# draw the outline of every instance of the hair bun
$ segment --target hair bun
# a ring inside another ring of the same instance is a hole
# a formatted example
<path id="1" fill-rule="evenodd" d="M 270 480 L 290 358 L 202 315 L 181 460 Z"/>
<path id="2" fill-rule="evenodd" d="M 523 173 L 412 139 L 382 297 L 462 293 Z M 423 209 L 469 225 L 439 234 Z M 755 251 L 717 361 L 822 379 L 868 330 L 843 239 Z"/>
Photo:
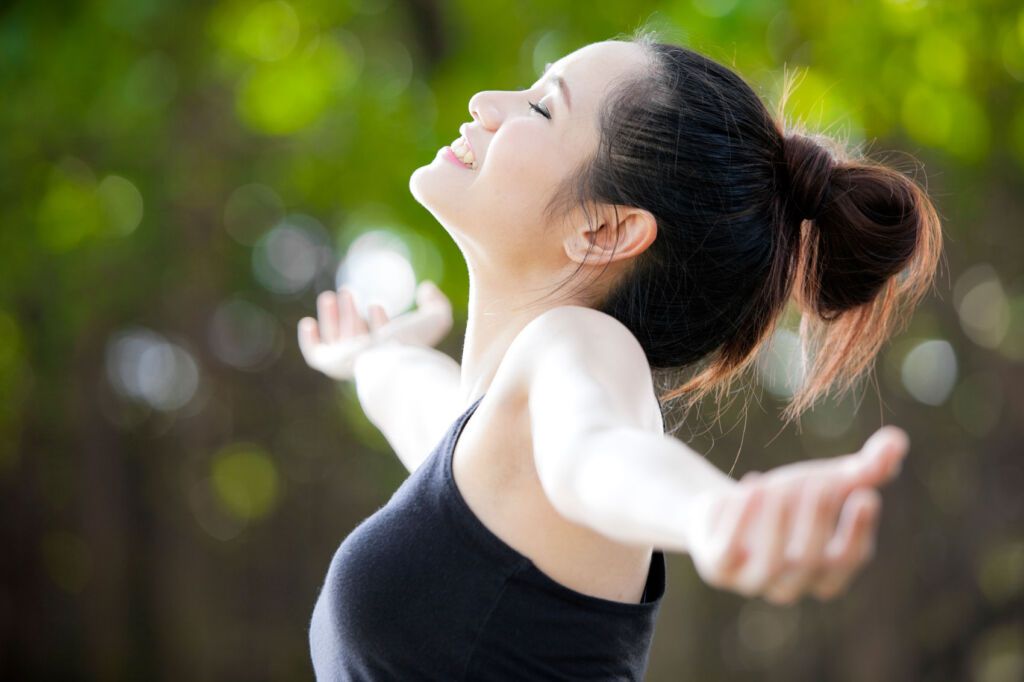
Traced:
<path id="1" fill-rule="evenodd" d="M 814 139 L 803 135 L 795 134 L 785 137 L 783 145 L 783 153 L 789 180 L 789 194 L 801 218 L 814 221 L 820 213 L 827 199 L 831 172 L 835 165 L 832 154 Z"/>

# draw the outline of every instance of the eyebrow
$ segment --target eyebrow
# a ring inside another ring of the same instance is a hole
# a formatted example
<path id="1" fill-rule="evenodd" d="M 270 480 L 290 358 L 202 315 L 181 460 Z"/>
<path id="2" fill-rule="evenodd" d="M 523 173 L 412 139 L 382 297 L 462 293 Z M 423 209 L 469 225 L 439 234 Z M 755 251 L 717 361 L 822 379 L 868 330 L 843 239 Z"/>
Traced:
<path id="1" fill-rule="evenodd" d="M 568 86 L 565 80 L 560 76 L 551 76 L 550 78 L 555 82 L 560 89 L 566 104 L 567 110 L 571 113 L 571 100 Z M 546 63 L 542 77 L 546 76 L 548 71 L 552 65 L 552 63 Z"/>

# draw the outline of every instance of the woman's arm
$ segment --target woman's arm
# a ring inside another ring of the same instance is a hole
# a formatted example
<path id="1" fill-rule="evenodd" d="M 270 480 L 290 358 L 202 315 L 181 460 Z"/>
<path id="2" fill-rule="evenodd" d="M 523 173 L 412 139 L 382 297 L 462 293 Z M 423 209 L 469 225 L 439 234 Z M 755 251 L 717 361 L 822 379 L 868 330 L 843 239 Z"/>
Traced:
<path id="1" fill-rule="evenodd" d="M 381 432 L 409 471 L 414 471 L 427 456 L 462 409 L 460 391 L 461 366 L 448 355 L 436 349 L 391 342 L 372 347 L 355 359 L 354 376 L 358 399 L 367 417 Z"/>
<path id="2" fill-rule="evenodd" d="M 574 449 L 565 453 L 568 468 L 565 485 L 548 490 L 557 510 L 567 518 L 592 528 L 611 538 L 624 543 L 658 547 L 669 551 L 686 552 L 690 549 L 687 528 L 695 498 L 702 493 L 724 494 L 732 490 L 738 483 L 677 439 L 631 427 L 618 427 L 594 432 L 578 440 Z"/>
<path id="3" fill-rule="evenodd" d="M 894 476 L 907 447 L 906 435 L 891 426 L 878 431 L 859 454 L 797 463 L 734 481 L 689 447 L 651 427 L 647 405 L 654 398 L 645 359 L 636 339 L 617 321 L 597 311 L 569 306 L 546 312 L 531 323 L 516 340 L 517 353 L 528 359 L 529 406 L 536 470 L 552 505 L 565 517 L 619 541 L 689 553 L 703 579 L 714 586 L 786 604 L 810 588 L 822 599 L 835 595 L 870 554 L 880 498 L 874 488 Z"/>
<path id="4" fill-rule="evenodd" d="M 790 603 L 810 589 L 822 600 L 840 593 L 860 565 L 873 555 L 875 529 L 881 500 L 875 488 L 897 475 L 908 445 L 904 432 L 891 426 L 878 430 L 857 454 L 794 463 L 762 473 L 752 473 L 736 483 L 687 446 L 672 438 L 632 428 L 621 427 L 595 432 L 579 441 L 577 449 L 569 455 L 569 484 L 555 492 L 559 513 L 621 542 L 644 544 L 690 554 L 701 577 L 710 585 L 750 596 L 759 595 L 777 603 Z"/>
<path id="5" fill-rule="evenodd" d="M 446 335 L 452 326 L 451 305 L 447 298 L 431 281 L 423 281 L 417 290 L 417 309 L 389 320 L 381 306 L 369 305 L 369 325 L 358 314 L 351 290 L 343 286 L 338 292 L 324 291 L 317 298 L 318 319 L 304 318 L 298 324 L 298 341 L 304 358 L 310 366 L 337 380 L 354 380 L 360 403 L 369 420 L 378 427 L 409 471 L 416 469 L 461 409 L 458 392 L 461 372 L 459 364 L 447 355 L 430 347 Z"/>

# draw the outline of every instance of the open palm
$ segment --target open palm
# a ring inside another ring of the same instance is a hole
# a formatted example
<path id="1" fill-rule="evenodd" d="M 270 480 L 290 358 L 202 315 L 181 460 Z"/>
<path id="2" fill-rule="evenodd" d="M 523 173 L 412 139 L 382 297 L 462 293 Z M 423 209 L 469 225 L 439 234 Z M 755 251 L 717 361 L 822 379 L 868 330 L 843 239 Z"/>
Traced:
<path id="1" fill-rule="evenodd" d="M 317 298 L 317 318 L 303 317 L 298 324 L 298 343 L 303 356 L 309 366 L 335 379 L 351 379 L 355 360 L 367 348 L 389 342 L 397 342 L 412 345 L 434 346 L 449 332 L 453 324 L 452 309 L 449 299 L 433 282 L 426 280 L 419 285 L 416 294 L 417 308 L 390 320 L 380 304 L 368 307 L 369 321 L 365 321 L 357 312 L 352 292 L 346 286 L 336 291 L 323 291 Z"/>
<path id="2" fill-rule="evenodd" d="M 791 464 L 764 472 L 751 472 L 733 486 L 695 496 L 687 532 L 689 552 L 700 575 L 709 585 L 751 596 L 761 596 L 774 603 L 789 604 L 809 590 L 820 600 L 830 599 L 842 591 L 862 564 L 872 557 L 882 497 L 875 488 L 897 476 L 910 443 L 905 431 L 889 425 L 875 432 L 858 453 Z"/>

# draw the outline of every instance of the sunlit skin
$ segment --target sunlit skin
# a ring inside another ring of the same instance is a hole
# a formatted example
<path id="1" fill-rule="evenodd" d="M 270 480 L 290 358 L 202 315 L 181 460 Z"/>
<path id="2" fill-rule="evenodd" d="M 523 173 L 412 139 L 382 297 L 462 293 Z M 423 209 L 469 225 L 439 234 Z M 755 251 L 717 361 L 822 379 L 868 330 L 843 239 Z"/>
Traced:
<path id="1" fill-rule="evenodd" d="M 592 152 L 598 141 L 597 110 L 602 94 L 613 82 L 647 68 L 647 58 L 636 45 L 611 41 L 589 45 L 553 63 L 543 78 L 525 90 L 479 92 L 468 101 L 473 121 L 463 129 L 477 157 L 477 171 L 459 168 L 438 154 L 432 163 L 416 170 L 410 178 L 410 191 L 449 232 L 466 259 L 470 280 L 466 339 L 462 362 L 462 393 L 467 402 L 486 389 L 510 343 L 526 323 L 551 306 L 573 304 L 586 305 L 585 293 L 517 310 L 552 290 L 578 267 L 587 249 L 590 229 L 581 212 L 547 223 L 540 214 L 554 187 Z M 643 251 L 655 238 L 657 226 L 649 212 L 620 206 L 620 224 L 610 225 L 611 215 L 605 215 L 593 238 L 597 242 L 580 277 L 592 277 L 608 259 L 617 229 L 620 234 L 618 248 L 599 288 L 614 280 L 625 261 Z M 569 86 L 571 111 L 552 77 L 561 76 Z M 531 101 L 552 114 L 550 120 L 530 107 Z"/>
<path id="2" fill-rule="evenodd" d="M 473 121 L 464 129 L 477 158 L 475 170 L 458 167 L 439 152 L 433 162 L 416 170 L 409 181 L 412 193 L 448 231 L 466 258 L 470 279 L 467 328 L 460 377 L 463 405 L 486 391 L 507 348 L 526 324 L 552 306 L 585 305 L 594 290 L 524 308 L 573 272 L 593 241 L 587 268 L 594 274 L 608 260 L 612 265 L 595 287 L 609 286 L 629 260 L 649 246 L 658 232 L 653 217 L 642 209 L 620 206 L 617 223 L 610 206 L 602 207 L 597 224 L 588 227 L 581 213 L 548 223 L 541 212 L 553 188 L 593 150 L 598 138 L 597 113 L 602 94 L 618 79 L 641 73 L 650 66 L 640 46 L 611 41 L 591 44 L 560 59 L 528 90 L 479 92 L 468 102 Z M 785 605 L 810 592 L 822 600 L 838 595 L 872 554 L 882 498 L 875 489 L 896 476 L 910 443 L 904 431 L 888 425 L 873 434 L 858 453 L 795 463 L 732 481 L 675 438 L 625 435 L 618 449 L 608 440 L 608 452 L 628 451 L 641 443 L 649 445 L 651 457 L 633 457 L 626 468 L 620 461 L 590 471 L 591 498 L 607 499 L 597 491 L 614 489 L 618 476 L 627 475 L 659 492 L 630 500 L 632 519 L 606 521 L 609 535 L 627 537 L 639 519 L 649 519 L 648 528 L 667 528 L 654 545 L 689 553 L 701 577 L 710 585 Z M 302 318 L 298 331 L 300 347 L 309 365 L 337 379 L 350 379 L 353 360 L 368 347 L 395 341 L 432 347 L 451 327 L 451 302 L 431 282 L 424 282 L 417 293 L 417 309 L 389 321 L 381 306 L 370 306 L 368 322 L 358 315 L 350 291 L 323 292 L 317 300 L 318 319 Z M 666 520 L 665 499 L 682 497 L 682 490 L 666 489 L 665 466 L 675 467 L 681 478 L 707 483 L 699 492 L 688 491 L 685 512 Z M 562 76 L 571 92 L 572 112 L 553 79 Z M 550 120 L 530 107 L 530 101 L 551 113 Z M 620 239 L 611 257 L 616 232 Z"/>

